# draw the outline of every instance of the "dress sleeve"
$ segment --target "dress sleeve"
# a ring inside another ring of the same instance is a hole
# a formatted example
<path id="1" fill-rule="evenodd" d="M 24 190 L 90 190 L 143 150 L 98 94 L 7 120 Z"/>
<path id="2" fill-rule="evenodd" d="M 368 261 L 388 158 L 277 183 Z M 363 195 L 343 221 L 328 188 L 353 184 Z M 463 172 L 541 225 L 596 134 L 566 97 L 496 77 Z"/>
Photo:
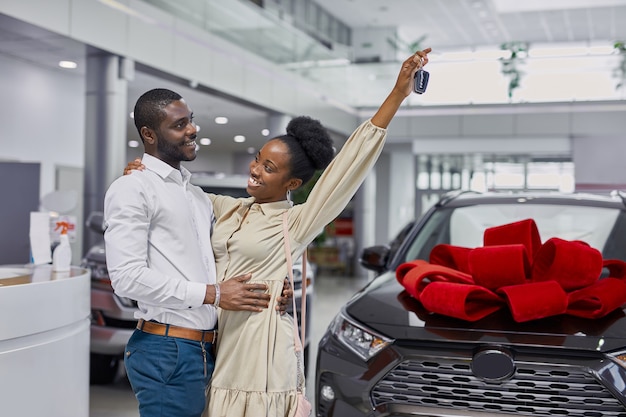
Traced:
<path id="1" fill-rule="evenodd" d="M 307 246 L 321 231 L 326 225 L 336 218 L 347 205 L 360 186 L 378 158 L 383 148 L 387 130 L 373 125 L 369 119 L 356 129 L 330 164 L 325 170 L 311 191 L 305 203 L 294 206 L 290 213 L 290 230 L 295 241 Z"/>

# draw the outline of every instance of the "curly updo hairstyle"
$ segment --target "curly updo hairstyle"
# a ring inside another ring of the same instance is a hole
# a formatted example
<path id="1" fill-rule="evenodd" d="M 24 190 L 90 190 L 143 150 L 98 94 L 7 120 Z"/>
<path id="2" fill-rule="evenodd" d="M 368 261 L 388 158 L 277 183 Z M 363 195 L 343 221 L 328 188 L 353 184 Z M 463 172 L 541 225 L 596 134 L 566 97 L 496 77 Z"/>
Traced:
<path id="1" fill-rule="evenodd" d="M 286 135 L 275 138 L 280 140 L 287 145 L 291 159 L 291 176 L 301 179 L 304 186 L 314 175 L 316 171 L 326 168 L 334 157 L 334 153 L 333 142 L 328 132 L 319 121 L 306 116 L 300 116 L 292 119 L 288 124 L 286 130 Z"/>

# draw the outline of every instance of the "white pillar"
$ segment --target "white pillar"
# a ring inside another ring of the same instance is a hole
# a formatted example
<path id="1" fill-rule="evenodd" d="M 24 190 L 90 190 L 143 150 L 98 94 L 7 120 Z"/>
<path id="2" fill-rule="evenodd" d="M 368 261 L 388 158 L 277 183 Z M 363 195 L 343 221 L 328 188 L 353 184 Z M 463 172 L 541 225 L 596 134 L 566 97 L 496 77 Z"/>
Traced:
<path id="1" fill-rule="evenodd" d="M 386 243 L 392 239 L 407 223 L 415 219 L 415 201 L 416 189 L 415 166 L 415 156 L 410 152 L 393 152 L 390 156 L 389 195 L 388 203 L 389 207 L 388 217 L 389 221 L 387 239 Z"/>

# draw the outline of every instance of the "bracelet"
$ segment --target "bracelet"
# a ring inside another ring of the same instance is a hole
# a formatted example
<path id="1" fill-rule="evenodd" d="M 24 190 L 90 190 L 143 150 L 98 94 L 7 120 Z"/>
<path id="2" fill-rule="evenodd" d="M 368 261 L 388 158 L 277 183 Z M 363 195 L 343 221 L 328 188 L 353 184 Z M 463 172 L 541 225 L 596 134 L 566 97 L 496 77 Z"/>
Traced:
<path id="1" fill-rule="evenodd" d="M 219 308 L 220 298 L 221 293 L 220 292 L 220 287 L 218 283 L 214 284 L 215 290 L 215 297 L 213 305 L 215 308 Z"/>

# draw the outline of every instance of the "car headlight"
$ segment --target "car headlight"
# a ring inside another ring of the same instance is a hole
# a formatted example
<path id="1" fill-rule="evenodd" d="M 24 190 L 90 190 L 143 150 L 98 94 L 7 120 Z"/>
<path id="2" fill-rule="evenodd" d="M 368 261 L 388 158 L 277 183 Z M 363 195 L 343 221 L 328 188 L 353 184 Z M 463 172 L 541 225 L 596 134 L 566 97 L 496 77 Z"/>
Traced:
<path id="1" fill-rule="evenodd" d="M 300 269 L 294 268 L 293 269 L 293 275 L 294 281 L 301 281 L 302 279 L 302 272 Z"/>
<path id="2" fill-rule="evenodd" d="M 609 354 L 609 355 L 613 360 L 624 368 L 626 368 L 626 350 L 621 350 L 623 351 L 614 352 Z"/>
<path id="3" fill-rule="evenodd" d="M 305 281 L 303 282 L 302 271 L 299 267 L 294 267 L 292 271 L 293 271 L 294 286 L 293 290 L 296 291 L 300 291 L 302 287 L 303 284 L 306 285 L 307 288 L 311 285 L 312 281 L 308 276 L 308 273 Z"/>
<path id="4" fill-rule="evenodd" d="M 106 287 L 111 285 L 108 270 L 106 264 L 87 259 L 80 263 L 82 267 L 90 269 L 91 273 L 91 280 L 98 283 L 102 284 Z"/>
<path id="5" fill-rule="evenodd" d="M 350 320 L 341 313 L 336 316 L 331 326 L 332 332 L 339 341 L 349 348 L 360 357 L 366 361 L 374 356 L 383 349 L 392 343 L 393 340 L 385 337 Z"/>

